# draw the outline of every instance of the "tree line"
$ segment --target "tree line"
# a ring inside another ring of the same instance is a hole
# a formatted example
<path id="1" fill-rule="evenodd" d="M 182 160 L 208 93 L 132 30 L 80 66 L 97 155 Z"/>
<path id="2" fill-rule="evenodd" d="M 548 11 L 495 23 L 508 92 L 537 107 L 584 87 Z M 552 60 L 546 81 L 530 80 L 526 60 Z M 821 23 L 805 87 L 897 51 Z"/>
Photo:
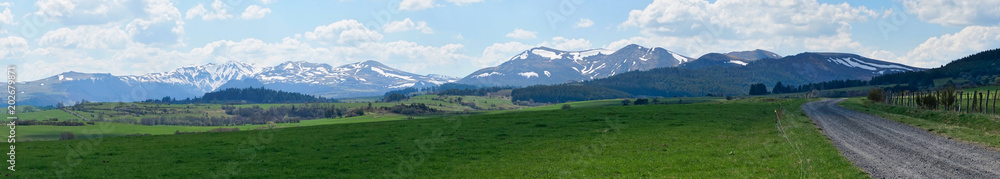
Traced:
<path id="1" fill-rule="evenodd" d="M 314 103 L 337 102 L 337 100 L 298 93 L 268 89 L 261 87 L 257 88 L 249 87 L 247 88 L 230 88 L 207 93 L 200 97 L 191 99 L 191 98 L 180 100 L 172 98 L 168 96 L 160 99 L 150 99 L 143 102 L 157 103 L 180 104 L 203 103 L 213 103 L 217 104 L 232 103 Z"/>
<path id="2" fill-rule="evenodd" d="M 809 92 L 815 90 L 822 90 L 846 88 L 864 86 L 868 86 L 868 81 L 862 80 L 834 80 L 830 81 L 804 84 L 796 86 L 794 85 L 784 85 L 781 81 L 777 82 L 769 91 L 766 85 L 762 83 L 756 83 L 751 85 L 748 94 L 751 95 L 756 95 L 779 94 L 790 93 Z"/>
<path id="3" fill-rule="evenodd" d="M 513 89 L 511 96 L 513 101 L 528 101 L 532 103 L 557 103 L 573 101 L 582 101 L 603 99 L 627 98 L 633 96 L 621 91 L 599 86 L 593 86 L 574 84 L 564 84 L 562 85 L 539 85 L 522 88 Z"/>

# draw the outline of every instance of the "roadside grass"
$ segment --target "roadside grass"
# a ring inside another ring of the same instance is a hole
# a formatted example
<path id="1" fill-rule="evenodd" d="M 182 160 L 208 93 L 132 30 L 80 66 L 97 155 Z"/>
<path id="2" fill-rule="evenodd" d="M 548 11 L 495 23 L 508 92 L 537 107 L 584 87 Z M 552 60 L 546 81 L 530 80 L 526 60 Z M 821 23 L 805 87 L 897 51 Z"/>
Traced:
<path id="1" fill-rule="evenodd" d="M 36 178 L 58 177 L 75 178 L 148 178 L 152 177 L 203 178 L 211 177 L 254 178 L 360 178 L 387 177 L 424 178 L 524 178 L 547 177 L 580 178 L 612 177 L 631 178 L 647 177 L 705 178 L 866 178 L 866 174 L 840 155 L 835 148 L 799 109 L 806 99 L 755 99 L 676 105 L 648 105 L 581 108 L 438 117 L 423 119 L 329 125 L 232 132 L 172 135 L 119 137 L 18 143 L 18 171 L 15 177 Z M 780 103 L 785 109 L 781 121 L 786 139 L 776 126 L 775 115 Z"/>
<path id="2" fill-rule="evenodd" d="M 851 98 L 838 104 L 846 108 L 878 116 L 927 130 L 933 133 L 941 135 L 951 139 L 956 139 L 962 141 L 970 142 L 996 149 L 1000 149 L 1000 117 L 994 115 L 951 112 L 936 110 L 927 110 L 910 107 L 895 106 L 869 102 L 865 99 L 859 98 Z"/>

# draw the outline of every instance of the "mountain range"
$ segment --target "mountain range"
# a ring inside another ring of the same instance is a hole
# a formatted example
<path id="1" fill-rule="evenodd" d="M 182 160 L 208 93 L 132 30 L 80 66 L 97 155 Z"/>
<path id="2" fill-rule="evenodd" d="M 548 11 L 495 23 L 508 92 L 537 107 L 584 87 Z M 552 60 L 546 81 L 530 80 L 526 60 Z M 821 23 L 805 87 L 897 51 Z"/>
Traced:
<path id="1" fill-rule="evenodd" d="M 648 48 L 633 44 L 614 51 L 603 49 L 595 49 L 580 51 L 564 51 L 543 47 L 538 47 L 526 50 L 498 66 L 485 68 L 476 71 L 461 79 L 457 83 L 488 86 L 526 86 L 542 84 L 554 84 L 603 78 L 624 72 L 665 67 L 673 67 L 695 59 L 661 48 Z"/>
<path id="2" fill-rule="evenodd" d="M 441 75 L 419 75 L 392 68 L 375 61 L 365 61 L 334 67 L 328 64 L 299 61 L 288 61 L 275 66 L 263 67 L 236 61 L 230 61 L 220 64 L 211 63 L 203 65 L 183 67 L 167 72 L 125 76 L 116 76 L 105 73 L 83 73 L 70 71 L 36 81 L 20 82 L 22 104 L 33 105 L 52 105 L 60 102 L 72 103 L 84 100 L 109 102 L 128 101 L 136 101 L 161 98 L 167 96 L 179 99 L 200 96 L 205 93 L 226 88 L 261 87 L 291 92 L 296 92 L 335 98 L 382 95 L 385 91 L 410 87 L 416 88 L 434 86 L 453 81 L 458 79 Z"/>
<path id="3" fill-rule="evenodd" d="M 866 80 L 881 74 L 924 70 L 919 68 L 867 58 L 856 54 L 838 53 L 805 53 L 793 56 L 783 57 L 775 53 L 764 50 L 743 51 L 723 53 L 709 53 L 695 59 L 658 47 L 650 48 L 632 44 L 615 51 L 596 49 L 580 51 L 562 51 L 544 47 L 538 47 L 527 50 L 513 57 L 509 60 L 497 66 L 480 69 L 456 82 L 460 83 L 487 86 L 525 86 L 569 83 L 596 80 L 632 71 L 640 71 L 668 67 L 676 67 L 684 69 L 693 69 L 726 67 L 745 68 L 750 71 L 762 70 L 793 71 L 804 76 L 786 78 L 777 76 L 764 76 L 765 78 L 784 79 L 786 83 L 793 82 L 809 83 L 841 79 L 859 79 Z M 754 63 L 762 63 L 759 65 L 749 65 Z"/>
<path id="4" fill-rule="evenodd" d="M 804 53 L 786 57 L 764 50 L 706 54 L 698 58 L 691 58 L 660 47 L 650 48 L 632 44 L 617 50 L 597 49 L 578 51 L 566 51 L 543 47 L 537 47 L 526 50 L 497 66 L 480 69 L 460 79 L 439 75 L 419 75 L 392 68 L 375 61 L 365 61 L 333 67 L 329 64 L 291 61 L 268 67 L 235 61 L 186 66 L 168 72 L 123 76 L 100 73 L 67 72 L 39 80 L 19 83 L 21 103 L 29 105 L 53 105 L 59 102 L 72 103 L 84 100 L 110 102 L 155 99 L 167 96 L 180 99 L 199 96 L 207 92 L 229 88 L 259 87 L 336 98 L 382 95 L 387 91 L 412 87 L 418 88 L 434 86 L 451 82 L 481 86 L 518 86 L 547 85 L 586 82 L 608 87 L 640 85 L 658 92 L 648 94 L 621 89 L 635 95 L 674 95 L 739 94 L 743 87 L 755 82 L 772 83 L 782 80 L 786 85 L 848 79 L 869 79 L 874 76 L 891 73 L 924 70 L 919 68 L 867 58 L 855 54 L 837 53 Z M 703 84 L 717 84 L 721 82 L 732 84 L 709 86 Z M 628 72 L 628 77 L 615 77 Z M 640 80 L 643 78 L 656 79 L 660 81 Z M 629 80 L 614 81 L 608 78 Z"/>

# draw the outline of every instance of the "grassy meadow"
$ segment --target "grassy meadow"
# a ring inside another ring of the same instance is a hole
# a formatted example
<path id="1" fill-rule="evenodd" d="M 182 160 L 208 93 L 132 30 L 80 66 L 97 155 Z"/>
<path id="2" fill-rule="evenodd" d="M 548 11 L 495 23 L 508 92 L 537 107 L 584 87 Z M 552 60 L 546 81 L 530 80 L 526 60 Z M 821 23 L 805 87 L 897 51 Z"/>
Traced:
<path id="1" fill-rule="evenodd" d="M 361 178 L 381 177 L 430 178 L 560 177 L 573 178 L 614 177 L 629 178 L 649 177 L 704 178 L 863 178 L 867 175 L 841 156 L 834 147 L 798 108 L 805 100 L 766 99 L 757 98 L 745 100 L 671 105 L 650 105 L 630 106 L 610 105 L 605 107 L 575 108 L 563 110 L 511 111 L 500 113 L 440 116 L 421 119 L 311 126 L 232 132 L 168 135 L 114 137 L 18 143 L 18 177 L 33 178 L 63 177 L 70 178 L 151 178 L 163 177 L 192 178 L 224 177 L 241 178 Z M 775 124 L 776 110 L 782 113 L 780 126 Z M 124 128 L 102 125 L 94 125 L 105 129 L 120 130 Z"/>

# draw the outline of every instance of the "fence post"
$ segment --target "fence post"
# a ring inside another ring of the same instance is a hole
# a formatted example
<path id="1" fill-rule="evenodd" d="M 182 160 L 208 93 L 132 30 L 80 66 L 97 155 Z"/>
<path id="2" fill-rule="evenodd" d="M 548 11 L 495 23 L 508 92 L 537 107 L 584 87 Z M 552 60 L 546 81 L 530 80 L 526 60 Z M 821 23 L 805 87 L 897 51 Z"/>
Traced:
<path id="1" fill-rule="evenodd" d="M 983 113 L 986 114 L 988 114 L 989 108 L 990 107 L 989 104 L 990 92 L 988 89 L 986 92 L 986 98 L 984 98 L 984 109 Z"/>
<path id="2" fill-rule="evenodd" d="M 978 99 L 980 99 L 976 102 L 980 103 L 984 103 L 983 102 L 985 98 L 983 98 L 983 93 L 979 93 L 978 95 L 979 95 Z M 980 110 L 979 112 L 983 112 L 985 109 L 983 105 L 984 104 L 978 104 L 978 106 Z"/>
<path id="3" fill-rule="evenodd" d="M 993 113 L 994 115 L 997 114 L 996 111 L 996 103 L 998 95 L 1000 95 L 1000 91 L 995 90 L 994 93 L 993 106 L 992 104 L 993 108 Z"/>
<path id="4" fill-rule="evenodd" d="M 972 105 L 971 107 L 971 102 L 972 100 L 969 95 L 972 93 L 968 94 L 967 93 L 966 98 L 967 98 L 966 103 L 967 104 L 966 107 L 967 108 L 966 111 L 971 111 Z"/>

